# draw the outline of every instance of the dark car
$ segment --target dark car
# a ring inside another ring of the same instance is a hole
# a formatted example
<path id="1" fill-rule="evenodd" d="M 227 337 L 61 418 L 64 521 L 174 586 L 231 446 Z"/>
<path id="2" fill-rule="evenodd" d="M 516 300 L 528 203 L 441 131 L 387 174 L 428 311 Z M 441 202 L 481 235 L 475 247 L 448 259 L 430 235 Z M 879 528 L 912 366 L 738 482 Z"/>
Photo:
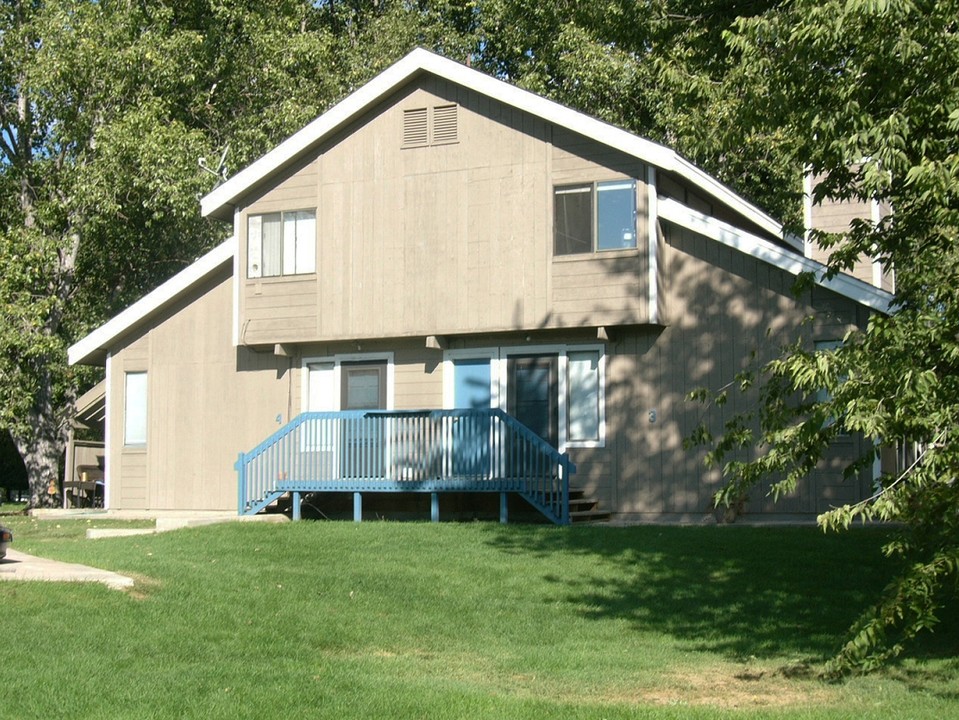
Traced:
<path id="1" fill-rule="evenodd" d="M 4 527 L 0 526 L 0 559 L 5 557 L 8 545 L 13 541 L 13 535 L 11 531 Z"/>

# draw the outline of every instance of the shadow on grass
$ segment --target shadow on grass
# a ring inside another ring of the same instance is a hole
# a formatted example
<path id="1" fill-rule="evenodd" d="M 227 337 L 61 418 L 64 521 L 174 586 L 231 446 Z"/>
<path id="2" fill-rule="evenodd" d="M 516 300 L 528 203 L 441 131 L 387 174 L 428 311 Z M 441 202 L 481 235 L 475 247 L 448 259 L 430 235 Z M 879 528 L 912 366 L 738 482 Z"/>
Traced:
<path id="1" fill-rule="evenodd" d="M 488 543 L 504 552 L 545 556 L 568 554 L 584 556 L 583 569 L 573 578 L 550 572 L 544 578 L 557 587 L 558 599 L 573 605 L 584 618 L 627 620 L 636 631 L 666 633 L 694 649 L 720 653 L 733 659 L 787 657 L 797 662 L 817 663 L 837 652 L 852 622 L 876 598 L 891 576 L 892 569 L 879 551 L 887 532 L 864 528 L 841 536 L 827 535 L 813 528 L 702 527 L 643 527 L 625 528 L 513 528 L 495 530 Z"/>

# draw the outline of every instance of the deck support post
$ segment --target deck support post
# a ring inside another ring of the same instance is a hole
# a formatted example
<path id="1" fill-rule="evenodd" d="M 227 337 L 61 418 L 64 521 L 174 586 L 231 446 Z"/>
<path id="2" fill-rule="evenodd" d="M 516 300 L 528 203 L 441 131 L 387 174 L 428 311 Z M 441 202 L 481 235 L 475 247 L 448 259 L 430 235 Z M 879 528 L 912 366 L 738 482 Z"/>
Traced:
<path id="1" fill-rule="evenodd" d="M 505 492 L 500 492 L 500 523 L 504 524 L 508 524 L 508 494 Z"/>
<path id="2" fill-rule="evenodd" d="M 362 494 L 359 492 L 354 492 L 353 497 L 353 516 L 354 522 L 362 522 Z"/>
<path id="3" fill-rule="evenodd" d="M 292 494 L 292 520 L 297 521 L 301 519 L 301 493 L 294 491 Z"/>
<path id="4" fill-rule="evenodd" d="M 431 495 L 431 521 L 435 523 L 439 522 L 439 497 L 438 493 L 434 492 Z"/>

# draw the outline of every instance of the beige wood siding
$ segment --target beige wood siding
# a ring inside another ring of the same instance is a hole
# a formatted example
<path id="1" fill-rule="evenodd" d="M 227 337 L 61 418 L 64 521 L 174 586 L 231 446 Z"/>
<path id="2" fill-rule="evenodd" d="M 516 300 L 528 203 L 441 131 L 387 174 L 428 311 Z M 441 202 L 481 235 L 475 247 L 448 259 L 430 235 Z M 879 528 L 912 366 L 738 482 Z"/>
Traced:
<path id="1" fill-rule="evenodd" d="M 560 326 L 593 326 L 643 323 L 648 320 L 647 265 L 647 253 L 638 251 L 626 252 L 617 251 L 585 256 L 576 255 L 553 259 L 552 265 L 552 290 L 553 324 Z"/>
<path id="2" fill-rule="evenodd" d="M 683 448 L 683 441 L 703 418 L 703 407 L 685 399 L 688 392 L 698 387 L 719 388 L 734 380 L 737 372 L 776 355 L 784 344 L 800 336 L 811 346 L 815 340 L 838 339 L 854 324 L 865 324 L 868 315 L 855 304 L 820 287 L 797 301 L 791 293 L 793 277 L 764 263 L 667 223 L 666 275 L 668 279 L 668 305 L 673 324 L 663 329 L 647 327 L 625 330 L 612 347 L 607 365 L 607 417 L 614 476 L 613 507 L 627 519 L 692 519 L 712 515 L 712 499 L 722 482 L 718 469 L 706 469 L 703 464 L 704 450 Z M 746 510 L 774 515 L 812 517 L 836 499 L 864 497 L 870 486 L 867 478 L 843 481 L 837 464 L 862 449 L 859 439 L 847 438 L 834 445 L 827 462 L 807 479 L 794 495 L 774 504 L 768 496 L 769 482 L 752 492 Z M 753 400 L 733 394 L 727 406 L 710 410 L 711 431 L 721 432 L 722 423 Z M 814 315 L 816 321 L 803 325 L 803 319 Z"/>
<path id="3" fill-rule="evenodd" d="M 842 234 L 848 232 L 853 220 L 862 220 L 873 222 L 880 221 L 891 213 L 891 208 L 887 202 L 865 202 L 858 200 L 847 200 L 839 201 L 826 198 L 821 203 L 810 206 L 807 220 L 812 228 L 829 233 Z M 868 257 L 862 255 L 848 272 L 852 276 L 890 292 L 895 292 L 894 275 L 890 268 L 881 266 Z M 825 249 L 815 244 L 809 250 L 811 258 L 826 264 L 834 249 Z M 813 188 L 822 180 L 822 176 L 813 176 L 810 181 Z"/>
<path id="4" fill-rule="evenodd" d="M 240 340 L 246 344 L 415 336 L 641 322 L 647 319 L 645 220 L 646 212 L 645 165 L 565 132 L 554 143 L 553 128 L 541 120 L 466 89 L 431 77 L 418 79 L 318 148 L 307 160 L 240 204 Z M 575 180 L 596 181 L 628 177 L 638 178 L 639 246 L 638 251 L 552 261 L 552 185 Z M 280 278 L 246 279 L 246 226 L 248 214 L 316 206 L 318 243 L 316 279 Z M 405 110 L 443 107 L 457 105 L 456 142 L 403 146 Z"/>
<path id="5" fill-rule="evenodd" d="M 131 372 L 147 372 L 148 392 L 149 397 L 149 384 L 152 380 L 149 373 L 150 337 L 140 336 L 127 340 L 111 357 L 111 397 L 107 399 L 110 444 L 108 458 L 114 460 L 114 467 L 108 469 L 110 480 L 108 503 L 110 507 L 122 507 L 134 509 L 148 508 L 148 450 L 153 439 L 151 435 L 152 429 L 148 421 L 146 448 L 125 446 L 125 376 Z"/>
<path id="6" fill-rule="evenodd" d="M 647 172 L 644 164 L 593 141 L 565 130 L 555 130 L 551 152 L 551 186 L 588 182 L 598 182 L 630 178 L 637 181 L 637 249 L 629 251 L 608 251 L 583 255 L 553 257 L 551 265 L 551 295 L 554 326 L 592 326 L 642 323 L 648 321 L 648 274 L 647 270 L 648 196 L 645 180 Z M 551 226 L 547 242 L 552 247 L 553 239 Z"/>
<path id="7" fill-rule="evenodd" d="M 317 278 L 315 274 L 251 279 L 247 278 L 247 219 L 249 215 L 298 210 L 314 210 L 318 204 L 317 182 L 318 164 L 315 160 L 309 159 L 296 165 L 268 186 L 259 188 L 248 198 L 239 229 L 240 260 L 238 264 L 239 280 L 244 291 L 240 293 L 240 308 L 243 319 L 239 330 L 240 344 L 256 344 L 264 337 L 263 328 L 270 328 L 273 334 L 282 337 L 284 342 L 315 340 L 317 325 Z"/>
<path id="8" fill-rule="evenodd" d="M 870 220 L 872 216 L 872 208 L 870 203 L 854 201 L 828 201 L 812 207 L 812 227 L 830 233 L 843 233 L 848 232 L 851 222 L 856 219 Z M 873 261 L 869 258 L 863 257 L 858 260 L 848 274 L 873 285 L 874 277 Z M 817 245 L 813 245 L 812 252 L 812 258 L 823 263 L 827 263 L 831 253 L 831 249 L 824 249 Z"/>
<path id="9" fill-rule="evenodd" d="M 572 484 L 581 487 L 624 520 L 695 519 L 712 516 L 712 499 L 721 482 L 719 471 L 703 467 L 703 451 L 683 448 L 683 441 L 702 418 L 702 407 L 685 399 L 691 389 L 702 386 L 717 388 L 731 381 L 755 351 L 757 361 L 770 357 L 799 331 L 807 342 L 840 338 L 849 327 L 866 323 L 866 311 L 820 287 L 798 300 L 791 295 L 792 277 L 748 256 L 666 223 L 662 265 L 669 286 L 665 302 L 674 321 L 669 327 L 635 326 L 617 328 L 606 345 L 606 447 L 569 449 L 578 470 Z M 230 279 L 226 270 L 160 317 L 152 328 L 121 344 L 112 354 L 111 413 L 111 506 L 119 508 L 180 509 L 234 509 L 236 486 L 234 463 L 238 451 L 251 449 L 301 409 L 304 358 L 393 354 L 394 406 L 399 409 L 442 407 L 442 351 L 427 349 L 418 338 L 306 344 L 293 359 L 231 346 L 228 323 L 231 304 Z M 775 505 L 766 496 L 768 483 L 754 491 L 747 505 L 748 512 L 811 518 L 831 503 L 865 496 L 869 480 L 842 481 L 839 463 L 862 449 L 856 437 L 837 442 L 828 460 L 790 497 Z M 122 448 L 122 372 L 143 370 L 149 374 L 149 438 L 145 449 Z M 588 328 L 546 329 L 454 338 L 450 349 L 595 343 L 595 332 Z M 709 416 L 715 432 L 731 414 L 746 407 L 735 397 L 728 406 Z M 817 316 L 814 323 L 801 323 L 808 314 Z"/>
<path id="10" fill-rule="evenodd" d="M 288 359 L 232 347 L 229 318 L 232 306 L 231 274 L 228 269 L 165 312 L 150 328 L 123 344 L 113 353 L 110 407 L 111 441 L 110 506 L 119 509 L 183 510 L 232 510 L 236 508 L 236 473 L 233 466 L 239 451 L 251 449 L 279 427 L 276 417 L 286 422 L 294 395 L 299 396 Z M 123 371 L 146 370 L 148 379 L 148 438 L 145 448 L 123 448 Z"/>

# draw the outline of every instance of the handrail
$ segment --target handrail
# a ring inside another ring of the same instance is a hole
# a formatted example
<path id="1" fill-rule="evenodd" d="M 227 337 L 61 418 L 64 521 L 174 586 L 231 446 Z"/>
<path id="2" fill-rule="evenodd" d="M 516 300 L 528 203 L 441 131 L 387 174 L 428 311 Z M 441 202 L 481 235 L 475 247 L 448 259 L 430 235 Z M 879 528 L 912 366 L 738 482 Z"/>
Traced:
<path id="1" fill-rule="evenodd" d="M 576 471 L 567 454 L 561 453 L 527 427 L 500 409 L 470 409 L 466 410 L 433 410 L 306 412 L 299 415 L 248 452 L 239 454 L 235 467 L 238 473 L 238 505 L 240 514 L 254 513 L 284 491 L 356 490 L 422 490 L 426 489 L 518 492 L 552 520 L 563 525 L 569 522 L 569 476 Z"/>

